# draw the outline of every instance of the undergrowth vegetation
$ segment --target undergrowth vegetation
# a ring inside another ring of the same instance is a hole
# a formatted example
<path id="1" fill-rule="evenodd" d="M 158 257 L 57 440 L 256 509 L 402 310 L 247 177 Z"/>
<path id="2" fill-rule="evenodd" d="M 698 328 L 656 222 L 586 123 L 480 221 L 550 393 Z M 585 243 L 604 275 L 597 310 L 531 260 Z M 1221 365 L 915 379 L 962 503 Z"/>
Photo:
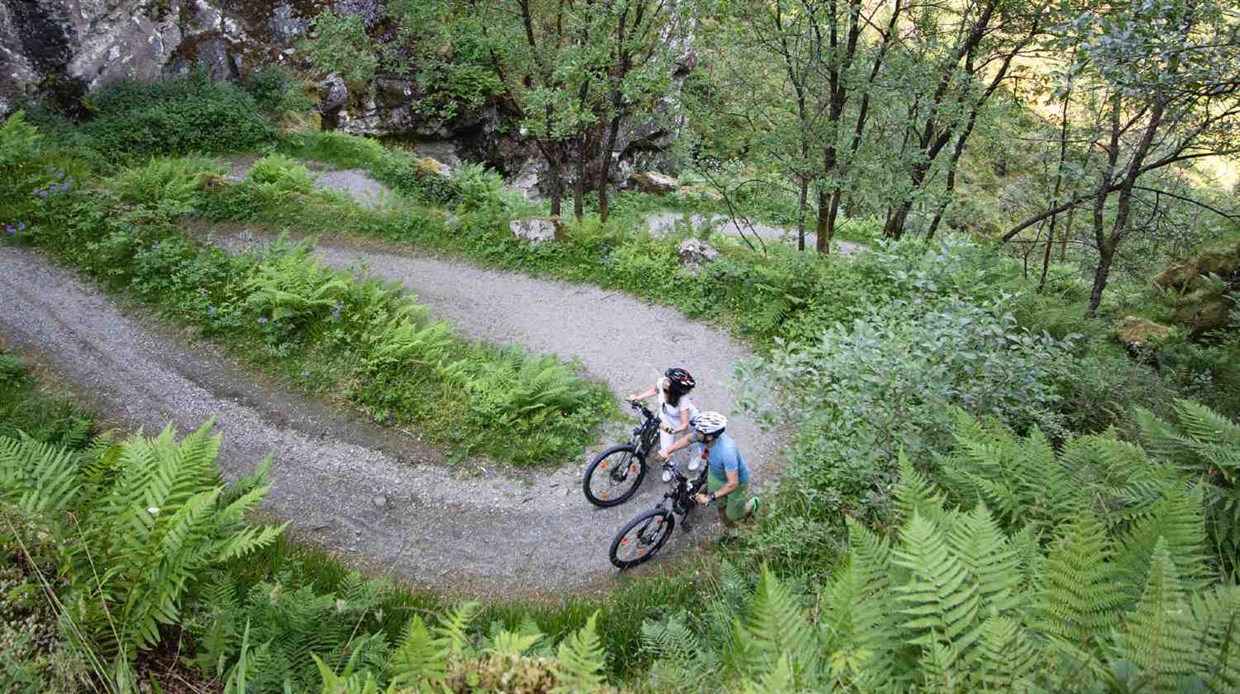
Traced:
<path id="1" fill-rule="evenodd" d="M 175 222 L 207 204 L 225 183 L 216 164 L 199 156 L 179 159 L 154 158 L 144 165 L 123 170 L 93 189 L 72 188 L 25 205 L 27 223 L 16 241 L 41 246 L 115 290 L 122 291 L 158 309 L 160 313 L 224 341 L 241 353 L 311 391 L 339 394 L 366 408 L 377 421 L 417 425 L 426 438 L 451 445 L 458 454 L 478 453 L 516 466 L 559 462 L 577 455 L 592 437 L 597 424 L 615 410 L 604 387 L 581 380 L 574 366 L 549 357 L 464 341 L 397 286 L 321 265 L 307 246 L 285 243 L 258 252 L 236 256 L 189 238 Z M 286 205 L 310 194 L 312 179 L 306 169 L 280 154 L 257 161 L 235 193 L 255 208 Z M 38 137 L 19 119 L 7 123 L 0 138 L 24 142 L 25 158 L 14 155 L 14 165 L 55 181 L 42 162 Z M 323 204 L 339 204 L 329 195 Z"/>
<path id="2" fill-rule="evenodd" d="M 669 604 L 690 604 L 696 588 L 686 580 L 649 579 L 604 601 L 448 603 L 383 580 L 362 578 L 320 550 L 291 544 L 279 526 L 248 524 L 242 517 L 267 491 L 267 463 L 236 484 L 223 485 L 214 464 L 220 440 L 205 427 L 180 439 L 170 429 L 155 437 L 119 437 L 92 429 L 91 418 L 29 375 L 20 357 L 0 351 L 0 584 L 6 592 L 0 607 L 0 687 L 7 691 L 136 691 L 140 685 L 189 681 L 234 691 L 364 691 L 367 685 L 491 692 L 505 682 L 529 683 L 530 691 L 591 690 L 604 680 L 631 676 L 642 661 L 639 632 L 643 620 Z M 166 666 L 166 653 L 180 653 Z"/>

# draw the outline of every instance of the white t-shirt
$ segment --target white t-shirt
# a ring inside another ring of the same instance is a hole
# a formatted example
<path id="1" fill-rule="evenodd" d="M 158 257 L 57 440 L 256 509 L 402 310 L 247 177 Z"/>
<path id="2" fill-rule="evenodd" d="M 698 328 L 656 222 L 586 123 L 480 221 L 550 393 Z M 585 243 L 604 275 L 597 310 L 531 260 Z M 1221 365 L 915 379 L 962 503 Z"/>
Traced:
<path id="1" fill-rule="evenodd" d="M 665 376 L 656 381 L 656 389 L 660 406 L 660 413 L 663 424 L 675 430 L 682 424 L 688 424 L 681 421 L 681 409 L 688 409 L 690 417 L 696 416 L 697 410 L 687 394 L 681 396 L 677 404 L 673 406 L 667 400 L 665 389 L 671 382 Z"/>

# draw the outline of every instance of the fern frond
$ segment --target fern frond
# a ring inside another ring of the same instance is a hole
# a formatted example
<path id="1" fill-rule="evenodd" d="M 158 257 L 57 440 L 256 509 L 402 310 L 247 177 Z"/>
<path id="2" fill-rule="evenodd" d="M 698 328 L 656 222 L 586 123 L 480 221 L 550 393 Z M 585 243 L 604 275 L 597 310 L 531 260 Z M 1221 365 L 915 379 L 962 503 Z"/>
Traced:
<path id="1" fill-rule="evenodd" d="M 1095 515 L 1085 512 L 1075 517 L 1063 532 L 1051 545 L 1043 571 L 1043 582 L 1037 605 L 1038 623 L 1042 631 L 1080 647 L 1085 647 L 1092 639 L 1107 634 L 1119 618 L 1119 609 L 1126 599 L 1116 582 L 1118 577 L 1110 562 L 1112 549 L 1104 528 Z"/>
<path id="2" fill-rule="evenodd" d="M 560 643 L 558 650 L 558 659 L 553 668 L 557 679 L 556 692 L 591 692 L 600 687 L 604 681 L 602 673 L 605 667 L 605 653 L 596 631 L 597 612 L 590 617 L 582 628 L 572 633 Z"/>
<path id="3" fill-rule="evenodd" d="M 449 654 L 453 656 L 459 656 L 469 651 L 471 647 L 471 639 L 468 631 L 469 625 L 480 609 L 480 605 L 475 602 L 468 602 L 456 605 L 432 631 L 445 645 Z"/>
<path id="4" fill-rule="evenodd" d="M 943 639 L 965 645 L 976 637 L 975 627 L 978 622 L 978 611 L 981 600 L 976 582 L 968 569 L 949 548 L 944 532 L 934 523 L 915 512 L 901 533 L 901 550 L 894 552 L 894 563 L 909 570 L 911 574 L 907 583 L 894 587 L 906 619 L 901 626 L 911 632 L 910 642 L 929 648 Z"/>
<path id="5" fill-rule="evenodd" d="M 899 478 L 895 490 L 895 504 L 899 518 L 906 521 L 917 514 L 937 522 L 943 518 L 943 507 L 944 497 L 932 482 L 914 468 L 902 451 L 898 456 Z"/>
<path id="6" fill-rule="evenodd" d="M 387 668 L 388 676 L 394 686 L 416 688 L 419 684 L 440 682 L 448 676 L 447 663 L 448 651 L 441 641 L 434 639 L 419 615 L 414 615 L 406 626 L 402 640 L 390 657 Z"/>
<path id="7" fill-rule="evenodd" d="M 768 570 L 764 569 L 751 609 L 751 615 L 746 627 L 754 642 L 765 655 L 763 670 L 768 671 L 776 666 L 778 660 L 784 656 L 790 657 L 798 672 L 813 673 L 817 671 L 820 649 L 815 636 L 793 594 Z"/>
<path id="8" fill-rule="evenodd" d="M 1142 688 L 1154 691 L 1170 691 L 1179 689 L 1187 676 L 1193 674 L 1195 661 L 1193 624 L 1166 540 L 1159 538 L 1152 554 L 1148 581 L 1135 610 L 1124 616 L 1119 631 L 1119 651 L 1122 657 L 1139 669 Z"/>

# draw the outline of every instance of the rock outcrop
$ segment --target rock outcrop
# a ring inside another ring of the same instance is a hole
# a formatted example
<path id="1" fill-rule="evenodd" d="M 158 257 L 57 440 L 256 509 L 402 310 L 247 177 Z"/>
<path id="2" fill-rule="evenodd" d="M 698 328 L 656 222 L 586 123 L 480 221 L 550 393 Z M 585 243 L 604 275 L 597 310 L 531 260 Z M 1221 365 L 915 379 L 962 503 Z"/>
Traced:
<path id="1" fill-rule="evenodd" d="M 1209 244 L 1196 256 L 1169 264 L 1154 280 L 1157 285 L 1174 293 L 1176 306 L 1172 321 L 1186 329 L 1189 339 L 1195 340 L 1213 332 L 1232 328 L 1232 315 L 1235 308 L 1229 295 L 1240 291 L 1240 237 L 1231 237 Z"/>
<path id="2" fill-rule="evenodd" d="M 542 243 L 556 240 L 559 229 L 559 219 L 552 217 L 530 217 L 521 219 L 512 220 L 509 225 L 510 231 L 517 237 L 533 243 Z"/>
<path id="3" fill-rule="evenodd" d="M 692 237 L 683 240 L 679 247 L 679 258 L 681 266 L 693 272 L 700 270 L 703 266 L 715 260 L 718 256 L 718 250 L 708 242 Z"/>

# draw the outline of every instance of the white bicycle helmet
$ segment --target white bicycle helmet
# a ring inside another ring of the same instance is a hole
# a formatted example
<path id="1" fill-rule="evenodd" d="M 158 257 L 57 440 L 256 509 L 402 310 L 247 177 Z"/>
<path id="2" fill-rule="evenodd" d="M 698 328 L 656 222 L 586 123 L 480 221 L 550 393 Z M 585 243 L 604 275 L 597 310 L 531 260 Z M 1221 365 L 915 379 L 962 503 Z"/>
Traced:
<path id="1" fill-rule="evenodd" d="M 719 434 L 723 432 L 727 425 L 727 420 L 723 415 L 712 411 L 700 412 L 696 417 L 690 419 L 690 423 L 696 431 L 704 436 L 709 436 Z"/>

